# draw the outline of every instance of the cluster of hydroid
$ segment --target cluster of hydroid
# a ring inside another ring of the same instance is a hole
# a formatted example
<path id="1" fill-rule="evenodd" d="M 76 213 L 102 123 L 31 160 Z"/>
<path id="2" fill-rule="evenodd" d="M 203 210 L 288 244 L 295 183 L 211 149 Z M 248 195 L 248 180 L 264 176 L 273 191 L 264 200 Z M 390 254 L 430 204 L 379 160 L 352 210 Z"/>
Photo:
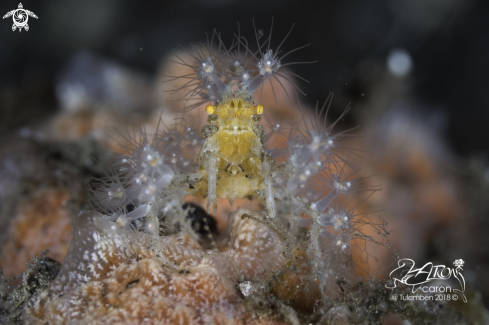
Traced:
<path id="1" fill-rule="evenodd" d="M 257 89 L 263 91 L 263 86 L 267 80 L 273 89 L 272 81 L 276 81 L 287 93 L 284 82 L 292 84 L 296 90 L 304 94 L 294 82 L 293 77 L 304 79 L 291 71 L 285 70 L 287 66 L 315 62 L 294 62 L 282 63 L 282 60 L 294 52 L 310 45 L 308 44 L 289 51 L 283 54 L 281 50 L 284 43 L 292 31 L 293 26 L 275 50 L 271 48 L 272 30 L 267 38 L 261 42 L 255 27 L 255 34 L 258 47 L 255 51 L 252 51 L 248 41 L 238 33 L 229 48 L 224 44 L 219 33 L 214 32 L 210 40 L 208 39 L 207 45 L 192 45 L 192 50 L 186 50 L 192 59 L 191 63 L 177 55 L 175 63 L 189 68 L 191 72 L 185 75 L 169 76 L 169 82 L 181 79 L 188 81 L 181 86 L 171 91 L 175 93 L 184 93 L 179 99 L 194 100 L 197 102 L 187 106 L 189 110 L 207 102 L 223 102 L 230 97 L 238 97 L 247 102 L 253 102 L 253 97 Z M 215 50 L 214 39 L 218 44 Z"/>
<path id="2" fill-rule="evenodd" d="M 332 97 L 316 110 L 316 115 L 309 122 L 303 109 L 298 110 L 300 119 L 282 126 L 266 117 L 270 125 L 262 126 L 261 117 L 267 108 L 254 100 L 254 94 L 272 79 L 285 89 L 283 82 L 292 82 L 293 73 L 284 69 L 289 63 L 281 62 L 291 52 L 280 54 L 285 38 L 276 49 L 271 49 L 271 33 L 263 42 L 256 38 L 258 49 L 254 51 L 245 39 L 238 35 L 230 47 L 226 47 L 218 33 L 213 33 L 219 48 L 214 48 L 212 40 L 207 46 L 195 46 L 191 53 L 194 62 L 176 61 L 193 71 L 189 74 L 173 77 L 188 79 L 187 83 L 175 91 L 186 91 L 183 98 L 198 99 L 191 109 L 207 103 L 208 124 L 200 132 L 188 117 L 177 118 L 171 126 L 160 124 L 155 135 L 150 137 L 144 129 L 120 132 L 127 144 L 126 153 L 113 156 L 111 168 L 92 190 L 94 211 L 86 212 L 77 217 L 71 247 L 60 274 L 50 289 L 32 301 L 26 311 L 26 317 L 30 322 L 83 323 L 89 320 L 94 323 L 124 321 L 128 323 L 152 322 L 187 323 L 297 323 L 301 320 L 317 320 L 318 314 L 327 310 L 334 295 L 331 286 L 348 271 L 349 261 L 367 256 L 362 243 L 369 240 L 381 244 L 385 237 L 384 223 L 373 223 L 361 209 L 366 195 L 380 189 L 361 177 L 350 162 L 350 157 L 359 153 L 342 142 L 351 130 L 336 133 L 332 130 L 337 123 L 327 124 L 326 119 Z M 218 217 L 228 219 L 228 231 L 216 235 L 211 213 L 217 213 L 218 198 L 230 200 L 245 199 L 258 201 L 262 208 L 254 210 L 235 209 Z M 191 196 L 207 198 L 207 211 L 186 202 Z M 366 226 L 382 235 L 379 241 L 372 239 Z M 270 129 L 274 139 L 266 135 L 265 128 Z M 196 224 L 197 210 L 203 217 Z M 352 259 L 351 247 L 358 247 Z"/>

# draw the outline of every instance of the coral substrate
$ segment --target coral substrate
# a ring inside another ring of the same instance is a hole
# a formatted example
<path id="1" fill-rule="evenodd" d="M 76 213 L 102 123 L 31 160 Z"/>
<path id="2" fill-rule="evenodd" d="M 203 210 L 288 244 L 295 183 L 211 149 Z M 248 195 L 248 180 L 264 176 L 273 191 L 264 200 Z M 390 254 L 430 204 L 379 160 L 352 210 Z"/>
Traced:
<path id="1" fill-rule="evenodd" d="M 215 324 L 281 324 L 280 318 L 286 320 L 288 314 L 294 315 L 289 306 L 274 298 L 276 307 L 288 312 L 280 317 L 270 312 L 255 314 L 248 304 L 253 304 L 252 295 L 271 295 L 274 291 L 287 290 L 274 284 L 286 260 L 283 255 L 284 243 L 273 230 L 249 217 L 247 210 L 237 213 L 233 223 L 233 234 L 230 248 L 220 252 L 202 249 L 198 241 L 186 234 L 181 233 L 159 238 L 159 252 L 149 249 L 154 245 L 152 236 L 142 232 L 130 232 L 114 227 L 114 223 L 100 214 L 87 212 L 77 217 L 73 242 L 62 270 L 49 289 L 30 302 L 25 315 L 26 323 L 43 323 L 98 324 L 115 323 L 138 324 L 142 323 L 157 324 L 206 324 L 213 320 Z M 316 299 L 320 299 L 319 292 L 301 278 L 289 283 L 294 286 L 307 284 L 312 291 L 302 290 L 297 298 L 310 300 L 304 307 L 312 311 Z"/>

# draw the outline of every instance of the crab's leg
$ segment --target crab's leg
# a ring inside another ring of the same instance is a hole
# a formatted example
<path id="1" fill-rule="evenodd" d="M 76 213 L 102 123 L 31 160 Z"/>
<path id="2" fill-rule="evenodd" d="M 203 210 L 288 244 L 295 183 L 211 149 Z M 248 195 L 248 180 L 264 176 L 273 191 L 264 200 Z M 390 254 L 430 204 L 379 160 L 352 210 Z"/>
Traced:
<path id="1" fill-rule="evenodd" d="M 218 212 L 217 211 L 217 196 L 216 192 L 217 182 L 217 175 L 219 162 L 219 158 L 216 156 L 215 152 L 209 152 L 208 167 L 207 171 L 208 173 L 208 192 L 207 209 L 210 213 L 211 202 L 213 207 L 214 213 Z"/>
<path id="2" fill-rule="evenodd" d="M 271 171 L 273 164 L 273 160 L 270 156 L 266 156 L 263 162 L 262 167 L 263 177 L 265 188 L 266 201 L 266 205 L 270 219 L 275 219 L 275 204 L 273 188 L 272 184 Z"/>

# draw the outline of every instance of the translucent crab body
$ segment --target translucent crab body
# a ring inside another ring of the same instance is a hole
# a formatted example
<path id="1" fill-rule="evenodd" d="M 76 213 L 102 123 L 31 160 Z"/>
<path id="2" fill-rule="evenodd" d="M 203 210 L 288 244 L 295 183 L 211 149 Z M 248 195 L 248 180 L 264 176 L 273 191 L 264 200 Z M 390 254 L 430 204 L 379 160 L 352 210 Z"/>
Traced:
<path id="1" fill-rule="evenodd" d="M 255 105 L 240 98 L 231 98 L 215 106 L 209 105 L 205 108 L 209 116 L 208 120 L 209 124 L 203 127 L 202 134 L 206 139 L 199 158 L 199 166 L 198 170 L 202 177 L 194 186 L 192 190 L 194 195 L 208 196 L 210 202 L 215 201 L 216 197 L 231 199 L 248 197 L 254 194 L 263 187 L 262 166 L 265 155 L 263 145 L 265 138 L 265 133 L 263 127 L 257 124 L 264 109 L 263 105 Z"/>
<path id="2" fill-rule="evenodd" d="M 265 107 L 254 100 L 257 92 L 260 97 L 265 83 L 269 82 L 275 97 L 272 81 L 276 82 L 288 94 L 283 82 L 290 83 L 301 92 L 292 80 L 292 76 L 297 76 L 283 68 L 296 63 L 281 64 L 281 61 L 300 47 L 281 55 L 280 49 L 290 32 L 275 50 L 270 48 L 271 34 L 265 40 L 260 42 L 257 37 L 258 50 L 254 52 L 250 49 L 246 40 L 238 34 L 229 48 L 225 46 L 219 33 L 215 32 L 207 46 L 193 46 L 193 50 L 188 53 L 193 59 L 193 63 L 178 56 L 176 63 L 191 69 L 192 73 L 179 76 L 170 76 L 170 81 L 180 79 L 188 80 L 184 85 L 171 92 L 187 91 L 180 99 L 197 100 L 185 108 L 189 110 L 210 102 L 206 107 L 209 125 L 205 126 L 202 131 L 205 142 L 199 156 L 198 171 L 200 178 L 190 186 L 190 193 L 196 196 L 208 196 L 207 210 L 213 205 L 215 210 L 217 198 L 233 199 L 257 196 L 266 203 L 270 216 L 274 218 L 274 197 L 271 181 L 271 173 L 274 162 L 272 157 L 266 155 L 263 147 L 266 137 L 263 127 L 258 124 Z M 218 49 L 214 48 L 212 43 L 215 36 L 219 40 Z"/>

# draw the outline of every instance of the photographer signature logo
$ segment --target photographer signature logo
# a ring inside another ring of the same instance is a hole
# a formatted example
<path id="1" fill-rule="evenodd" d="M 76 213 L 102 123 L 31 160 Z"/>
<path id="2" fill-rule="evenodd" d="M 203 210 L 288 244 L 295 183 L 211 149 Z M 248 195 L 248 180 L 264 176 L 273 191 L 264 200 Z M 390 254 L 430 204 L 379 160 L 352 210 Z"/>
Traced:
<path id="1" fill-rule="evenodd" d="M 6 13 L 3 17 L 3 19 L 7 18 L 11 16 L 13 17 L 13 20 L 12 31 L 14 31 L 18 29 L 20 33 L 23 28 L 27 31 L 29 30 L 29 27 L 27 23 L 28 21 L 28 17 L 30 16 L 37 19 L 39 17 L 36 15 L 31 11 L 23 9 L 23 7 L 22 3 L 19 3 L 18 8 L 10 11 Z"/>
<path id="2" fill-rule="evenodd" d="M 389 274 L 390 279 L 393 280 L 393 286 L 386 285 L 386 288 L 392 289 L 396 288 L 397 283 L 412 286 L 412 292 L 414 293 L 419 290 L 423 292 L 453 292 L 457 294 L 462 298 L 464 302 L 467 302 L 466 298 L 464 294 L 465 290 L 465 280 L 462 274 L 464 262 L 462 259 L 458 259 L 453 262 L 455 267 L 451 268 L 444 265 L 434 265 L 430 262 L 419 268 L 415 268 L 415 262 L 410 259 L 400 259 L 398 262 L 398 267 Z M 427 284 L 435 280 L 441 280 L 445 281 L 451 278 L 452 276 L 457 279 L 460 285 L 460 289 L 453 289 L 449 286 L 427 286 Z"/>

